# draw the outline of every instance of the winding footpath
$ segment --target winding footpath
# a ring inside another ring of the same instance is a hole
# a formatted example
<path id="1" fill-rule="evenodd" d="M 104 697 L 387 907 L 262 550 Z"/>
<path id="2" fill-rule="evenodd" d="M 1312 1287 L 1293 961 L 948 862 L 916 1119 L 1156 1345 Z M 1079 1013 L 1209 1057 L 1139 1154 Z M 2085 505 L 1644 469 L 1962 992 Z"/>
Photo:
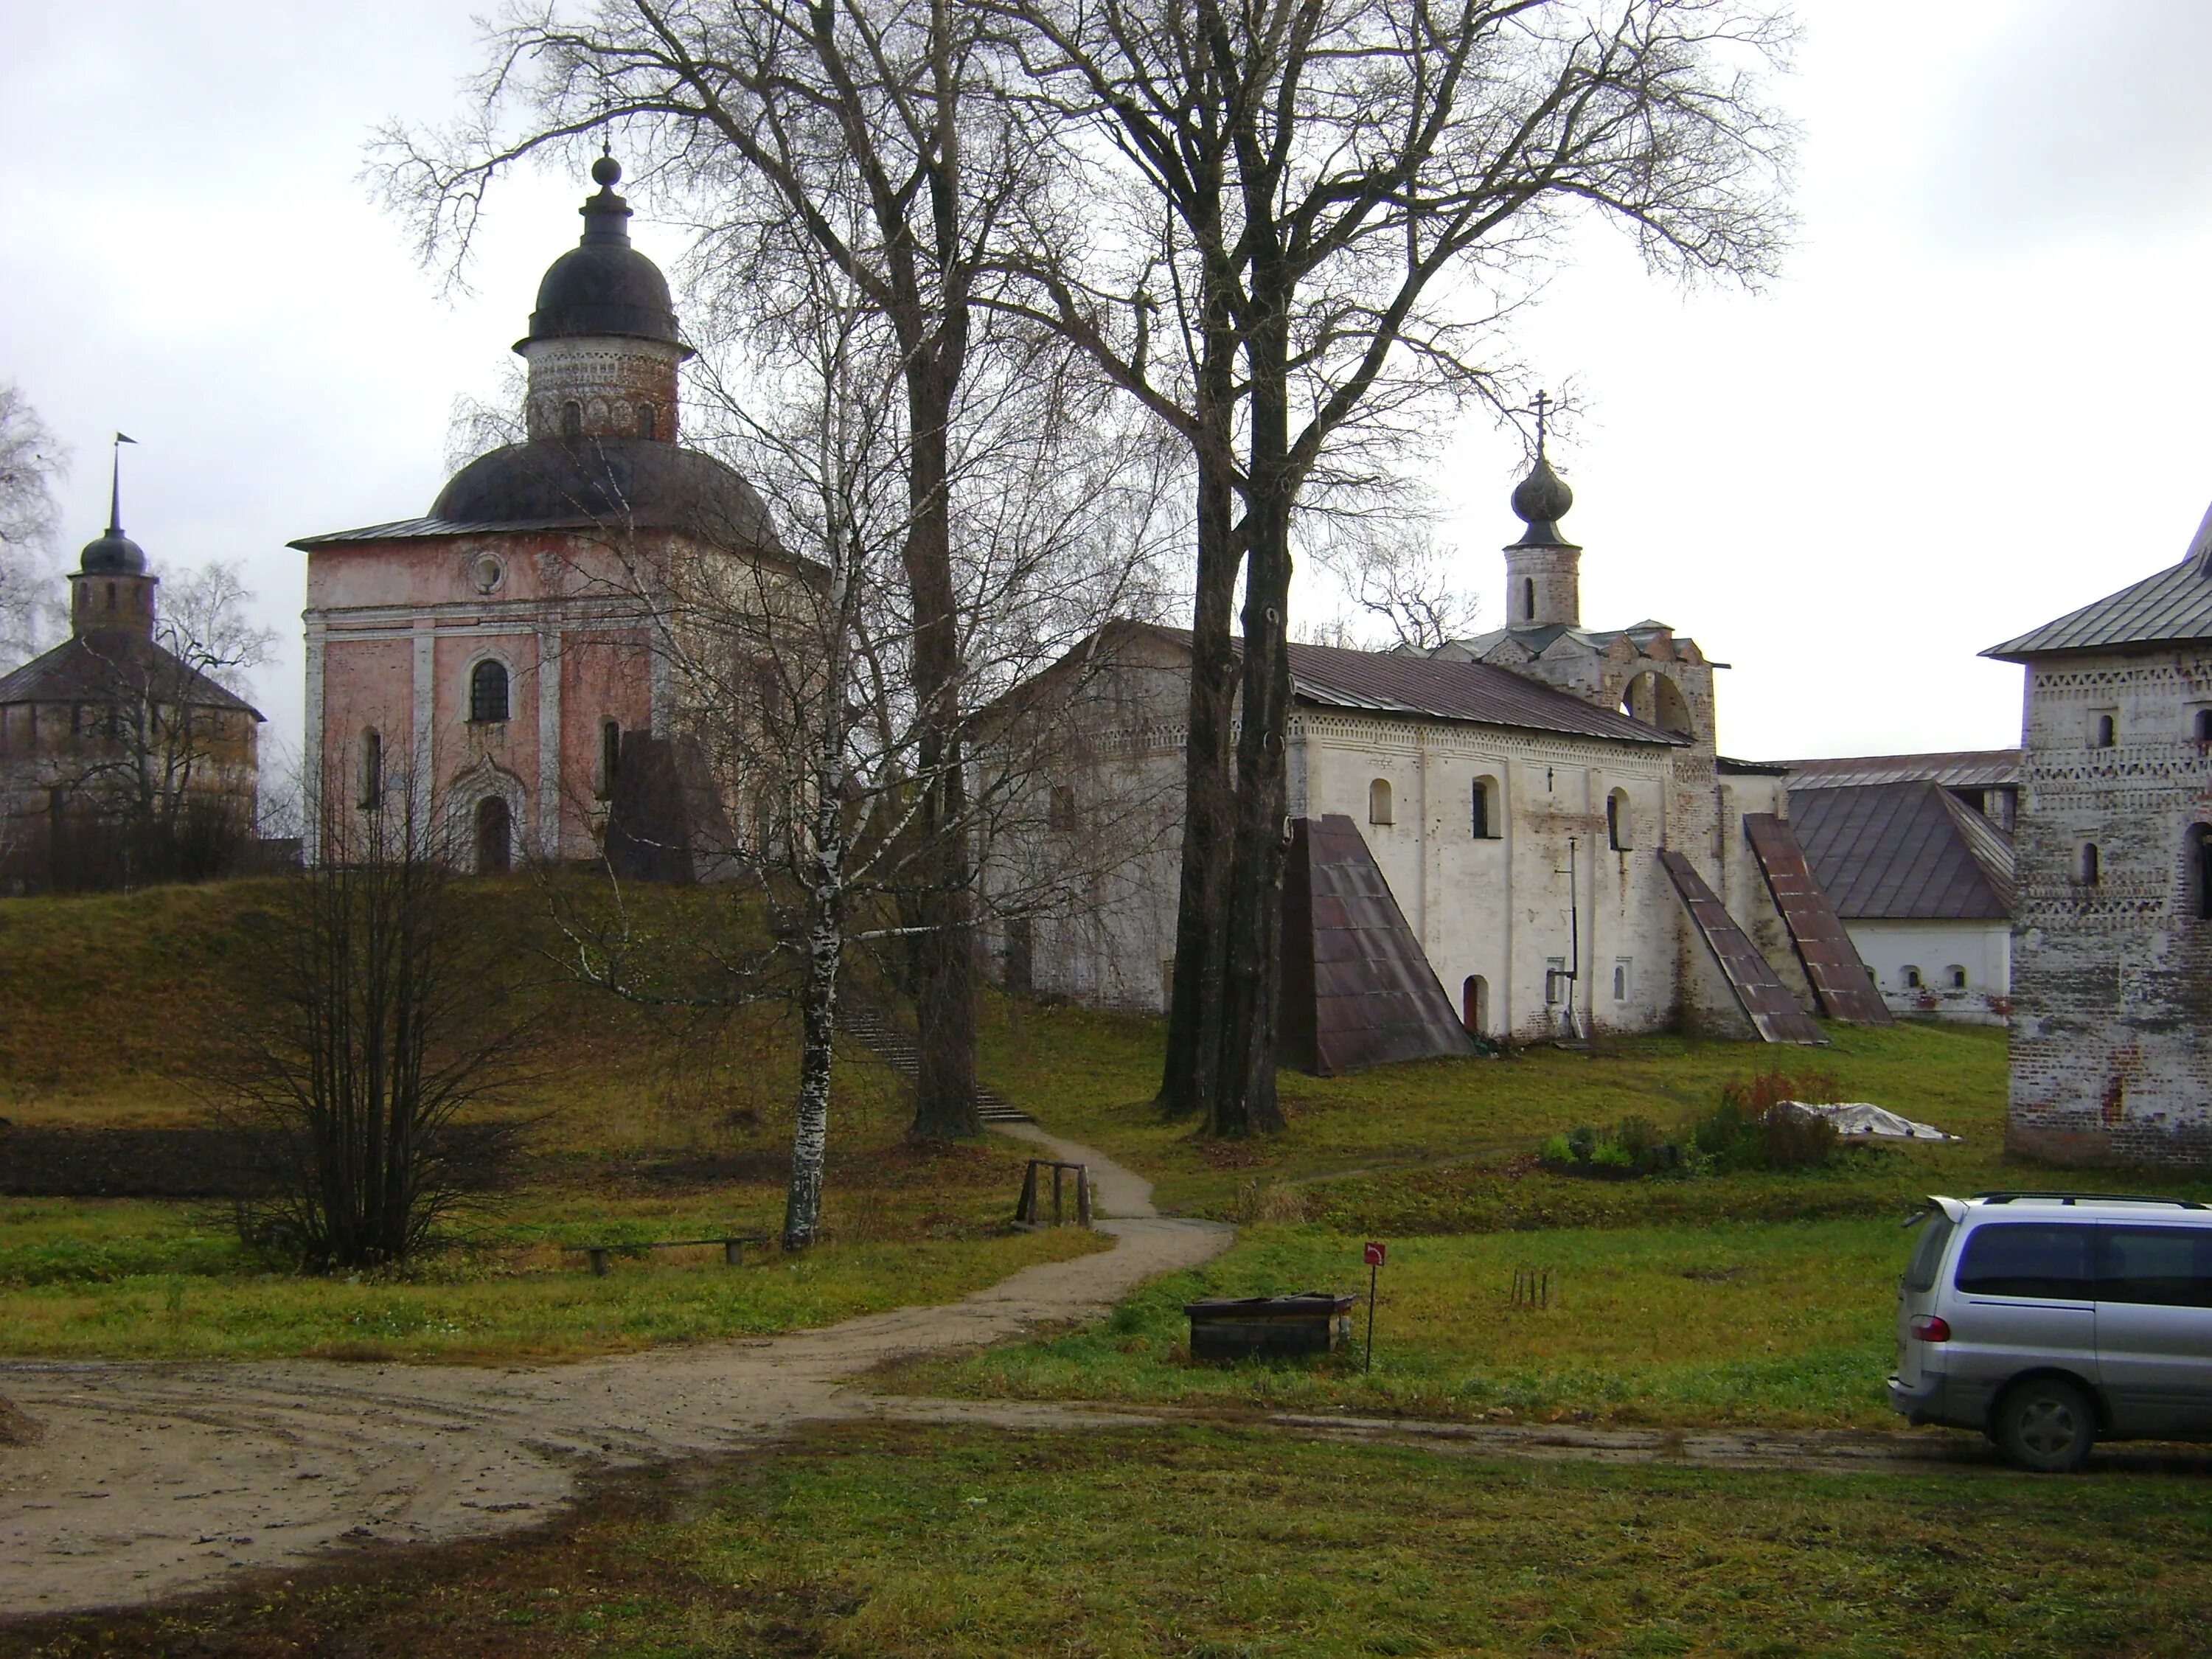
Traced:
<path id="1" fill-rule="evenodd" d="M 887 1359 L 1002 1341 L 1035 1326 L 1100 1317 L 1146 1279 L 1204 1261 L 1227 1247 L 1232 1231 L 1218 1224 L 1158 1217 L 1144 1180 L 1095 1152 L 1022 1124 L 1004 1128 L 1092 1169 L 1100 1229 L 1116 1236 L 1112 1250 L 1029 1268 L 950 1306 L 902 1309 L 771 1339 L 700 1345 L 563 1364 L 513 1368 L 287 1362 L 183 1364 L 0 1363 L 0 1391 L 44 1425 L 44 1438 L 27 1447 L 0 1446 L 0 1618 L 139 1604 L 215 1587 L 239 1575 L 294 1564 L 355 1540 L 422 1544 L 522 1528 L 548 1519 L 592 1473 L 757 1446 L 804 1423 L 881 1414 L 850 1380 Z"/>

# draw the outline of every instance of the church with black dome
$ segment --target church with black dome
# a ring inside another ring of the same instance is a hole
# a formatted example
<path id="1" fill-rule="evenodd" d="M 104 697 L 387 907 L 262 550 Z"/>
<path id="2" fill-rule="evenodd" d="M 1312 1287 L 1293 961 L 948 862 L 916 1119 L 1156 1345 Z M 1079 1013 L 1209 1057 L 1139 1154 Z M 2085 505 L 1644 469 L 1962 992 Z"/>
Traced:
<path id="1" fill-rule="evenodd" d="M 756 569 L 782 569 L 765 504 L 735 470 L 681 441 L 680 370 L 690 357 L 663 272 L 631 243 L 619 165 L 610 155 L 596 161 L 580 240 L 546 269 L 518 353 L 527 363 L 522 439 L 477 457 L 450 478 L 422 516 L 302 538 L 290 544 L 308 556 L 306 659 L 310 848 L 335 856 L 362 822 L 405 788 L 467 866 L 495 872 L 523 860 L 597 858 L 644 770 L 669 768 L 682 697 L 666 653 L 665 575 L 688 560 L 734 560 Z"/>

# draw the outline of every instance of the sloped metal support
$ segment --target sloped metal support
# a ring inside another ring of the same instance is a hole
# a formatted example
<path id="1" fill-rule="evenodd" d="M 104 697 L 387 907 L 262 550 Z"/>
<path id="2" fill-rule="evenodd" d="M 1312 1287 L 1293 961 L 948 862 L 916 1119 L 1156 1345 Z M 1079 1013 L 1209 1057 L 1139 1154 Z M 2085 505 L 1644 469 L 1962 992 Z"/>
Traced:
<path id="1" fill-rule="evenodd" d="M 1892 1025 L 1895 1019 L 1869 977 L 1865 963 L 1811 870 L 1801 844 L 1789 823 L 1772 813 L 1745 814 L 1743 823 L 1747 839 L 1822 1012 L 1832 1018 L 1875 1025 Z"/>
<path id="2" fill-rule="evenodd" d="M 1715 959 L 1741 1007 L 1762 1040 L 1771 1042 L 1820 1045 L 1827 1042 L 1816 1024 L 1800 1009 L 1796 1000 L 1699 873 L 1680 853 L 1671 848 L 1660 851 L 1657 857 L 1671 879 L 1693 924 Z"/>

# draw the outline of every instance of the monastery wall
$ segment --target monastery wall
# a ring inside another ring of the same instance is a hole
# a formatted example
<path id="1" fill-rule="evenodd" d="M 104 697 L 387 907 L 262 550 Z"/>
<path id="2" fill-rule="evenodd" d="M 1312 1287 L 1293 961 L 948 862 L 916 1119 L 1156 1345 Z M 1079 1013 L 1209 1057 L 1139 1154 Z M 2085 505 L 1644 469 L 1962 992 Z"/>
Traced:
<path id="1" fill-rule="evenodd" d="M 2188 855 L 2191 827 L 2212 821 L 2212 762 L 2193 735 L 2197 711 L 2212 708 L 2212 658 L 2191 648 L 2039 660 L 2027 672 L 2026 749 L 2016 842 L 2020 890 L 2013 950 L 2012 1057 L 2008 1143 L 2014 1150 L 2069 1161 L 2201 1162 L 2212 1158 L 2212 1054 L 2203 1032 L 2212 995 L 2212 921 L 2197 919 L 2203 903 Z M 2112 721 L 2110 744 L 2101 742 L 2104 719 Z M 2085 866 L 2085 848 L 2095 848 L 2094 870 Z"/>

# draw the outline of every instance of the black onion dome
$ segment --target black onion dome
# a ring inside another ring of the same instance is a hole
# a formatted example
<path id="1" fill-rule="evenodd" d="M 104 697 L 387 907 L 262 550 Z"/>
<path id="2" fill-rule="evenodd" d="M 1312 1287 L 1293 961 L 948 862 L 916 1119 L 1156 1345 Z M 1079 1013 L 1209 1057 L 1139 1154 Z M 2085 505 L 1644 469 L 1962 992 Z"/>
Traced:
<path id="1" fill-rule="evenodd" d="M 1565 542 L 1555 522 L 1571 510 L 1574 500 L 1571 489 L 1553 471 L 1540 449 L 1530 472 L 1515 489 L 1510 500 L 1513 512 L 1529 527 L 1516 545 L 1572 545 Z"/>
<path id="2" fill-rule="evenodd" d="M 105 534 L 85 545 L 81 555 L 80 571 L 84 574 L 140 575 L 147 572 L 148 560 L 141 546 L 112 526 Z"/>
<path id="3" fill-rule="evenodd" d="M 631 246 L 626 225 L 632 210 L 611 186 L 620 177 L 620 164 L 604 155 L 592 167 L 593 176 L 604 187 L 580 208 L 586 226 L 579 246 L 555 260 L 542 279 L 526 337 L 516 344 L 518 352 L 533 341 L 569 337 L 620 336 L 649 339 L 682 346 L 667 281 L 653 261 Z"/>
<path id="4" fill-rule="evenodd" d="M 680 529 L 715 544 L 769 550 L 775 546 L 767 507 L 738 473 L 710 455 L 655 440 L 602 437 L 575 440 L 543 440 L 498 448 L 468 464 L 447 483 L 431 507 L 430 517 L 450 523 L 483 526 L 593 525 Z"/>

